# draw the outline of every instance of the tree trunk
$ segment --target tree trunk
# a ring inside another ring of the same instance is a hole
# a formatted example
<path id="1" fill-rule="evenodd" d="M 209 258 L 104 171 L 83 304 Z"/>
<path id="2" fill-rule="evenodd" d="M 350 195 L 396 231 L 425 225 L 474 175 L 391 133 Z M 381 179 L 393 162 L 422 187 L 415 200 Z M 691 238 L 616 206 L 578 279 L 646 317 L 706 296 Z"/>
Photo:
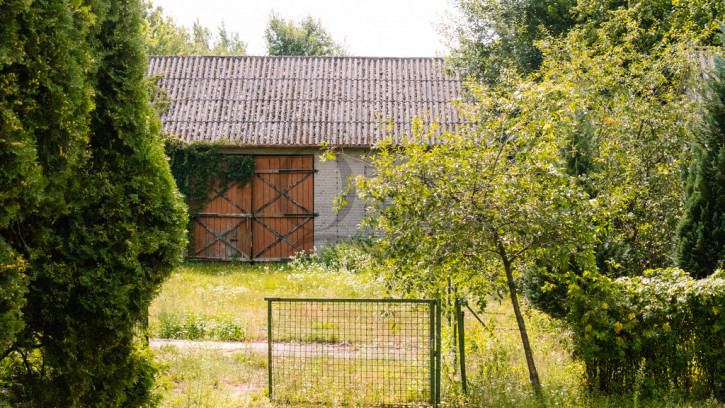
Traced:
<path id="1" fill-rule="evenodd" d="M 523 347 L 528 368 L 530 380 L 537 397 L 541 397 L 541 384 L 535 364 L 524 320 L 521 312 L 512 272 L 511 262 L 508 258 L 504 249 L 499 247 L 506 275 L 510 295 L 520 334 L 522 339 Z"/>

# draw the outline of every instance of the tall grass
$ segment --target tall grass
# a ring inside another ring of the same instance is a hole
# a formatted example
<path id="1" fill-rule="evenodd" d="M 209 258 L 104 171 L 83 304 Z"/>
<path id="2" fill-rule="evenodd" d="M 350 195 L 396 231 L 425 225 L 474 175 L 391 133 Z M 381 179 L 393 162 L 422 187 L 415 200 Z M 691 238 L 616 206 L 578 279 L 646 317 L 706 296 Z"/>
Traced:
<path id="1" fill-rule="evenodd" d="M 266 356 L 247 351 L 235 352 L 226 352 L 211 348 L 198 347 L 186 348 L 171 346 L 163 346 L 155 351 L 157 362 L 163 367 L 159 383 L 160 391 L 163 397 L 160 407 L 183 407 L 188 408 L 203 407 L 207 408 L 258 407 L 272 407 L 267 398 L 266 367 Z"/>
<path id="2" fill-rule="evenodd" d="M 323 267 L 307 266 L 303 268 L 294 265 L 278 264 L 250 265 L 246 264 L 228 265 L 191 263 L 180 267 L 163 286 L 161 291 L 150 307 L 150 330 L 153 337 L 192 338 L 208 338 L 220 340 L 230 340 L 236 334 L 243 333 L 242 340 L 260 340 L 266 338 L 266 296 L 283 297 L 384 297 L 384 283 L 367 272 L 358 274 L 348 271 L 333 271 Z M 228 338 L 214 334 L 210 328 L 225 326 L 232 332 Z M 236 328 L 228 323 L 233 322 Z"/>
<path id="3" fill-rule="evenodd" d="M 499 303 L 490 301 L 482 317 L 483 325 L 467 313 L 465 322 L 466 348 L 466 366 L 469 391 L 467 395 L 463 394 L 460 379 L 460 360 L 453 361 L 452 353 L 451 328 L 445 328 L 443 334 L 445 357 L 442 385 L 447 406 L 458 407 L 575 407 L 598 408 L 631 407 L 645 408 L 664 407 L 725 407 L 713 398 L 703 401 L 692 401 L 673 390 L 668 396 L 652 399 L 644 399 L 634 390 L 630 393 L 619 395 L 601 395 L 594 391 L 586 389 L 583 382 L 584 366 L 572 356 L 571 334 L 565 324 L 531 308 L 525 308 L 525 318 L 537 368 L 542 382 L 543 394 L 541 400 L 534 395 L 529 379 L 520 336 L 510 302 L 506 301 Z"/>
<path id="4" fill-rule="evenodd" d="M 454 360 L 452 334 L 444 319 L 443 342 L 442 407 L 584 407 L 589 408 L 632 407 L 645 408 L 664 407 L 721 408 L 725 406 L 713 398 L 703 401 L 691 401 L 674 389 L 666 395 L 651 399 L 644 398 L 636 390 L 624 395 L 601 395 L 584 387 L 582 379 L 584 368 L 572 355 L 572 345 L 566 324 L 525 306 L 525 317 L 537 366 L 543 384 L 543 399 L 533 396 L 520 338 L 509 302 L 491 302 L 481 316 L 483 325 L 467 313 L 465 324 L 468 395 L 462 392 L 458 359 Z M 317 257 L 299 257 L 289 264 L 241 265 L 220 265 L 188 264 L 179 268 L 165 284 L 150 310 L 151 334 L 165 337 L 223 339 L 258 341 L 266 338 L 266 296 L 285 297 L 385 297 L 385 284 L 370 272 L 354 273 L 354 265 L 361 262 L 374 267 L 369 258 L 354 245 L 349 248 L 341 248 Z M 218 407 L 271 406 L 266 397 L 266 356 L 249 351 L 231 352 L 214 349 L 165 346 L 156 350 L 157 360 L 164 365 L 163 407 Z M 345 400 L 342 389 L 330 390 L 331 401 Z M 336 258 L 351 252 L 357 259 L 352 263 Z"/>

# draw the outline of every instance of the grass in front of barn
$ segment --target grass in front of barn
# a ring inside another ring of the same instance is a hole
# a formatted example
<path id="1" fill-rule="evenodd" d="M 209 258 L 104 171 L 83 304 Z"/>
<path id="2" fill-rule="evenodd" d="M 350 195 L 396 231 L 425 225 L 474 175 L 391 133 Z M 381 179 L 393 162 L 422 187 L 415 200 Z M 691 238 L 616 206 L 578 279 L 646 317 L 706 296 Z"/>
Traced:
<path id="1" fill-rule="evenodd" d="M 368 273 L 357 274 L 344 271 L 331 271 L 321 268 L 298 269 L 285 264 L 272 263 L 251 265 L 187 264 L 177 269 L 165 283 L 159 295 L 151 305 L 149 322 L 152 337 L 191 339 L 229 340 L 250 341 L 266 339 L 266 296 L 283 297 L 334 297 L 367 298 L 384 296 L 383 282 Z"/>
<path id="2" fill-rule="evenodd" d="M 168 338 L 214 340 L 237 340 L 249 342 L 258 342 L 266 340 L 266 319 L 267 305 L 264 296 L 287 297 L 384 297 L 384 283 L 368 273 L 357 274 L 345 271 L 333 271 L 312 266 L 303 268 L 277 263 L 249 265 L 245 264 L 212 264 L 190 263 L 179 267 L 165 283 L 150 309 L 149 330 L 152 338 Z M 164 345 L 153 349 L 157 359 L 162 367 L 160 390 L 163 396 L 162 407 L 221 407 L 272 406 L 267 399 L 267 368 L 266 353 L 258 350 L 225 350 L 181 342 L 181 345 Z"/>
<path id="3" fill-rule="evenodd" d="M 267 264 L 257 265 L 220 265 L 188 264 L 179 268 L 165 284 L 150 310 L 150 336 L 206 339 L 210 340 L 233 339 L 246 341 L 236 345 L 251 345 L 266 340 L 266 296 L 287 297 L 331 297 L 372 298 L 385 296 L 384 283 L 367 273 L 358 274 L 312 264 L 302 265 Z M 466 397 L 461 393 L 459 369 L 453 363 L 450 331 L 444 327 L 444 368 L 441 382 L 443 407 L 539 407 L 544 406 L 533 396 L 519 336 L 509 302 L 491 302 L 482 317 L 485 327 L 468 314 L 466 318 L 466 355 L 469 393 Z M 180 343 L 182 345 L 164 345 L 153 347 L 156 358 L 163 368 L 159 388 L 163 398 L 161 407 L 273 407 L 267 399 L 267 372 L 266 349 L 258 347 L 224 349 L 210 345 Z M 639 395 L 607 396 L 593 395 L 582 387 L 583 365 L 572 358 L 570 336 L 564 324 L 529 308 L 526 318 L 535 358 L 544 389 L 546 407 L 662 407 L 723 408 L 723 404 L 712 399 L 705 401 L 690 401 L 675 391 L 649 400 Z"/>
<path id="4" fill-rule="evenodd" d="M 163 398 L 160 407 L 209 407 L 229 408 L 236 407 L 273 407 L 266 397 L 267 393 L 267 363 L 265 354 L 246 351 L 237 351 L 231 352 L 203 346 L 183 347 L 169 345 L 153 349 L 157 361 L 163 369 L 158 382 L 159 391 Z"/>

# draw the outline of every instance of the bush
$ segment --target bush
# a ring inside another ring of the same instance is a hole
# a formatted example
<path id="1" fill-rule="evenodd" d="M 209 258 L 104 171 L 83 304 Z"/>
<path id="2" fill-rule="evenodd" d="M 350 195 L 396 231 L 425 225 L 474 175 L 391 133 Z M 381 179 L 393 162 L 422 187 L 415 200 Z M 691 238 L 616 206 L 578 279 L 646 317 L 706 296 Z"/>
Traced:
<path id="1" fill-rule="evenodd" d="M 0 186 L 15 185 L 7 202 L 0 196 L 0 237 L 25 264 L 28 281 L 22 312 L 24 327 L 9 347 L 0 350 L 0 404 L 7 401 L 12 406 L 92 407 L 141 406 L 153 403 L 154 362 L 138 337 L 139 327 L 146 321 L 149 303 L 179 260 L 185 241 L 186 212 L 170 173 L 159 134 L 160 123 L 148 103 L 144 81 L 146 58 L 140 43 L 141 7 L 140 1 L 101 0 L 87 3 L 41 0 L 0 5 L 3 20 L 0 37 L 0 103 Z M 16 165 L 21 170 L 4 171 Z M 4 142 L 10 136 L 10 149 Z"/>
<path id="2" fill-rule="evenodd" d="M 586 363 L 586 381 L 590 387 L 608 393 L 616 393 L 631 390 L 639 378 L 643 394 L 663 392 L 673 387 L 701 397 L 712 395 L 720 399 L 725 398 L 725 314 L 725 275 L 721 270 L 704 279 L 695 280 L 679 269 L 649 270 L 642 277 L 622 278 L 613 281 L 603 277 L 587 277 L 572 285 L 571 321 L 574 332 L 575 354 Z"/>
<path id="3" fill-rule="evenodd" d="M 246 338 L 247 324 L 238 318 L 224 314 L 211 317 L 204 316 L 191 312 L 183 315 L 161 313 L 159 317 L 159 337 L 164 338 L 192 340 L 207 339 L 226 341 L 242 341 Z"/>
<path id="4" fill-rule="evenodd" d="M 567 297 L 568 288 L 554 275 L 549 273 L 547 267 L 539 267 L 533 265 L 524 269 L 518 279 L 518 283 L 521 288 L 521 292 L 532 305 L 539 310 L 555 318 L 564 319 L 569 312 Z"/>
<path id="5" fill-rule="evenodd" d="M 310 255 L 303 252 L 298 253 L 292 260 L 290 264 L 291 268 L 297 268 L 304 269 L 312 265 L 316 265 L 329 270 L 338 271 L 342 270 L 353 272 L 358 272 L 366 270 L 372 270 L 381 265 L 375 254 L 372 238 L 368 236 L 357 235 L 335 243 L 324 246 Z"/>

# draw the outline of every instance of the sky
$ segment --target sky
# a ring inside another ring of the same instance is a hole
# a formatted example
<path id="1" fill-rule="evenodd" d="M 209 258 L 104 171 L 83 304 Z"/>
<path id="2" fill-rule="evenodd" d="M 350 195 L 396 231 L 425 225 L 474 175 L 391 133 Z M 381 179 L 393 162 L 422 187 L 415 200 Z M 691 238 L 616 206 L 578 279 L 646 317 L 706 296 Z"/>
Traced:
<path id="1" fill-rule="evenodd" d="M 267 55 L 263 36 L 271 12 L 275 11 L 280 17 L 297 21 L 309 16 L 320 20 L 336 41 L 345 43 L 350 54 L 354 56 L 393 57 L 429 57 L 446 55 L 446 48 L 443 44 L 437 27 L 453 9 L 448 0 L 253 0 L 152 0 L 154 5 L 162 7 L 166 15 L 173 17 L 177 23 L 189 27 L 198 19 L 200 23 L 213 31 L 223 22 L 229 31 L 238 33 L 241 40 L 247 42 L 247 54 L 252 55 Z"/>

